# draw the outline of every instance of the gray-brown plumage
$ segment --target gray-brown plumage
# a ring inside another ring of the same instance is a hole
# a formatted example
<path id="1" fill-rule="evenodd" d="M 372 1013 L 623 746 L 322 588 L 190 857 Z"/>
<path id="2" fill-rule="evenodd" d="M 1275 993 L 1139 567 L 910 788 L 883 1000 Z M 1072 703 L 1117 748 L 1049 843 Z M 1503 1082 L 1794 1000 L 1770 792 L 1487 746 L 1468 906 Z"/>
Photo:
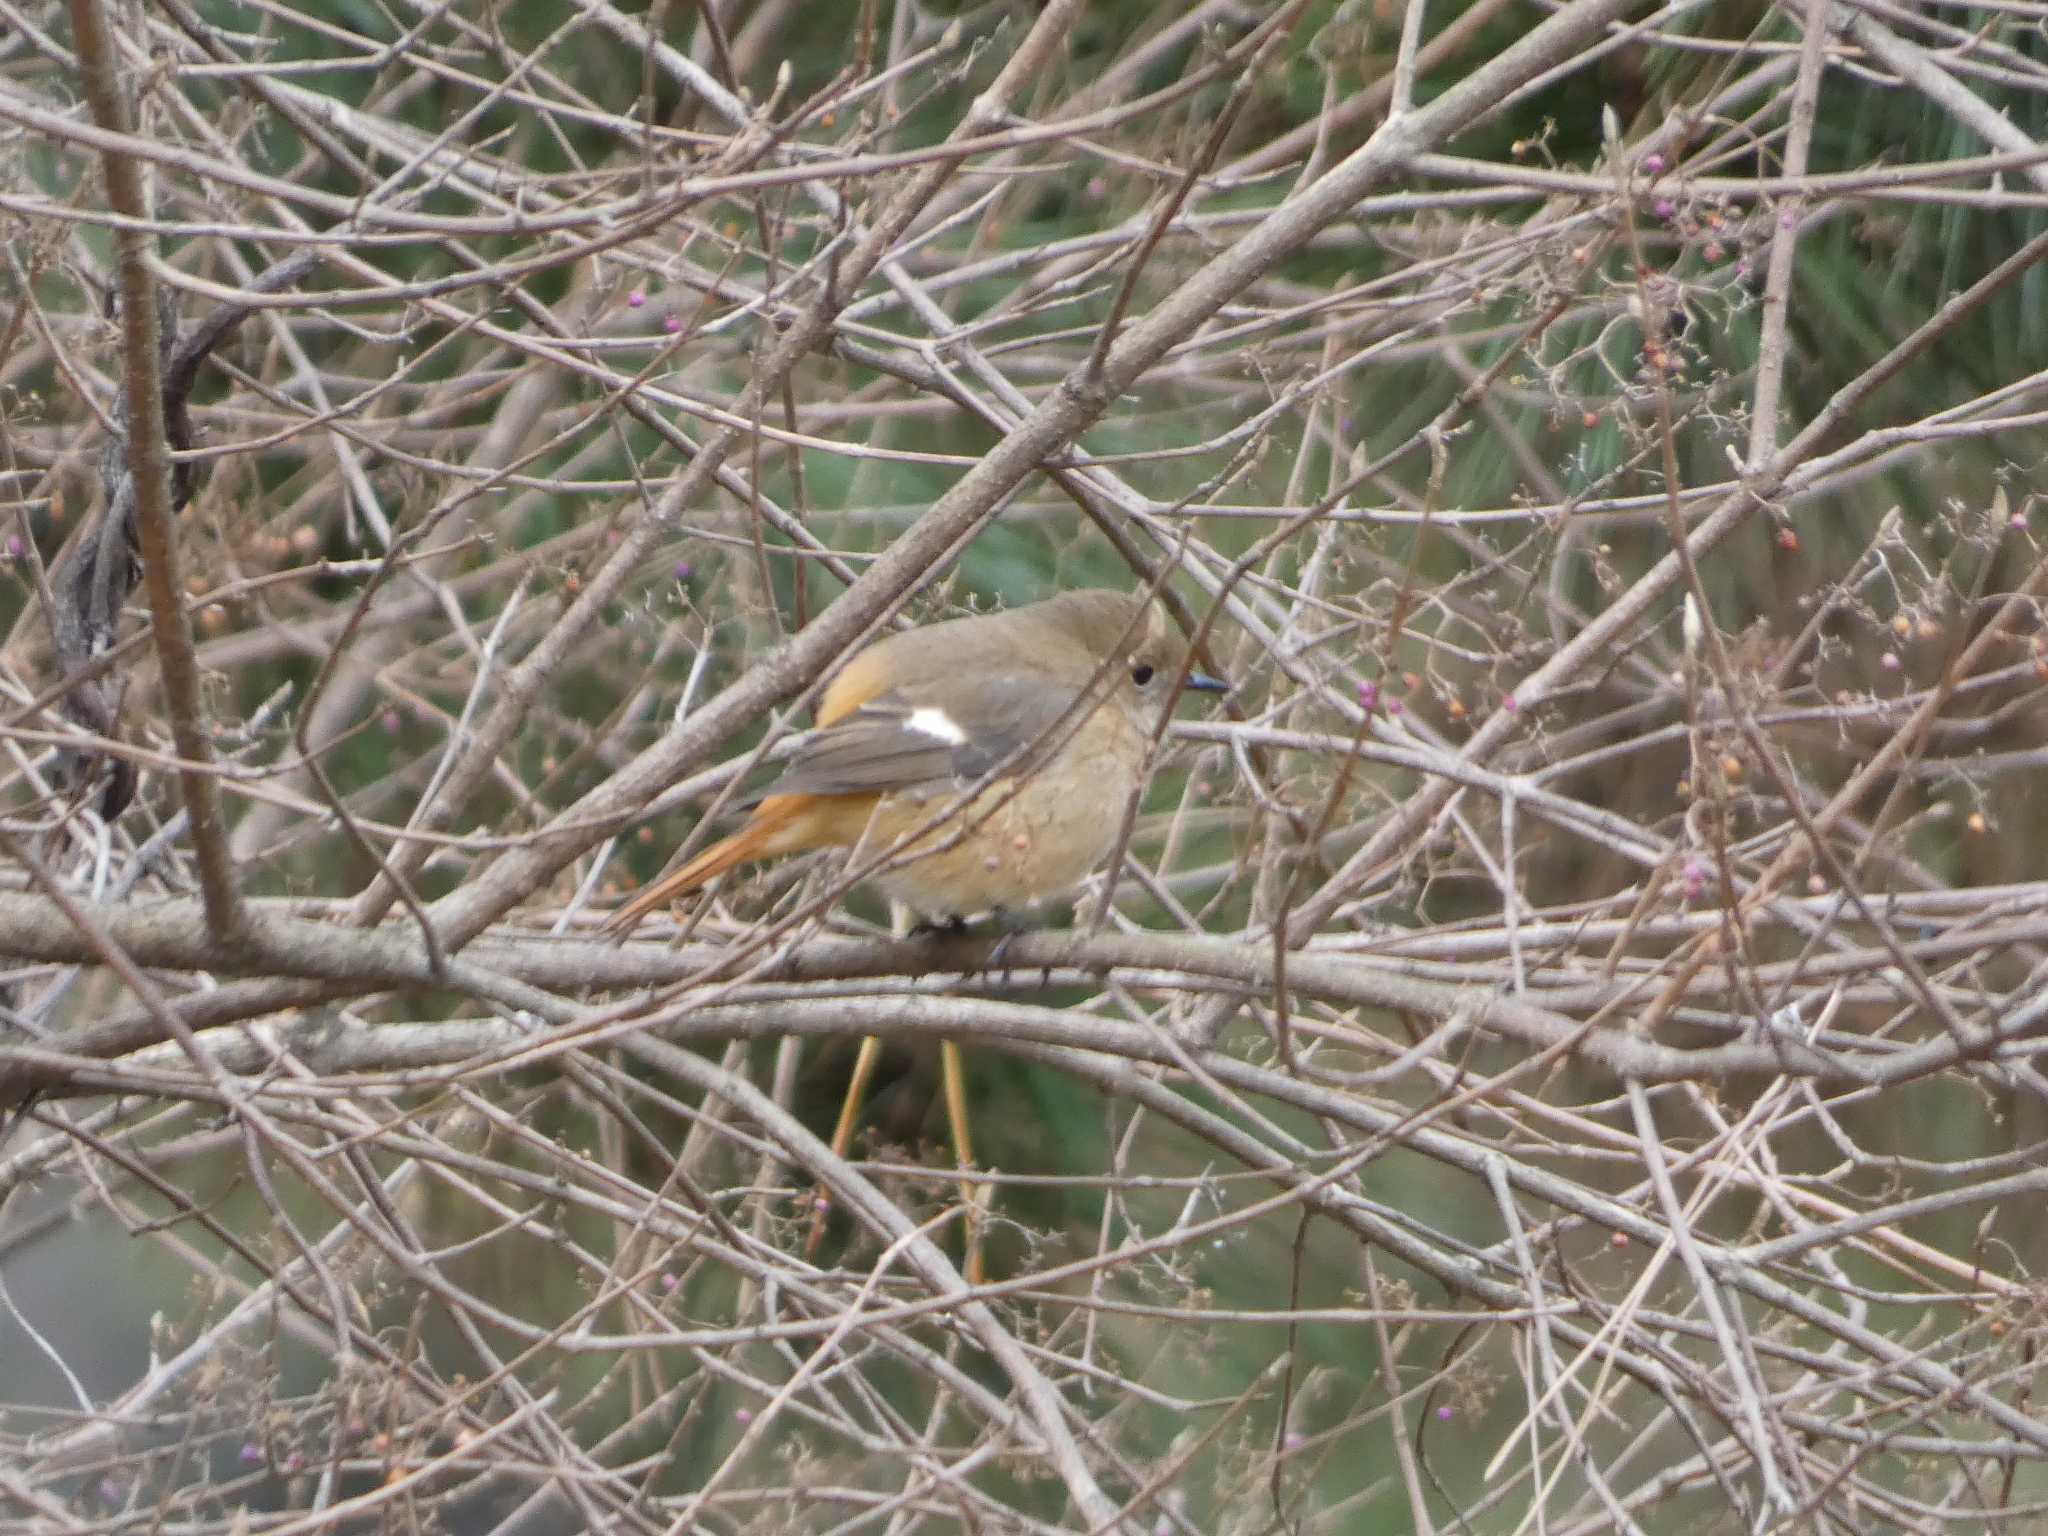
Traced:
<path id="1" fill-rule="evenodd" d="M 1011 611 L 939 623 L 887 637 L 857 654 L 827 687 L 814 731 L 743 827 L 637 895 L 612 920 L 620 928 L 741 863 L 819 847 L 852 845 L 876 855 L 916 833 L 910 852 L 874 877 L 882 891 L 931 919 L 1022 907 L 1072 888 L 1110 852 L 1151 738 L 1185 664 L 1186 650 L 1161 610 L 1140 597 L 1089 588 Z M 1217 691 L 1224 685 L 1194 673 L 1184 686 Z"/>

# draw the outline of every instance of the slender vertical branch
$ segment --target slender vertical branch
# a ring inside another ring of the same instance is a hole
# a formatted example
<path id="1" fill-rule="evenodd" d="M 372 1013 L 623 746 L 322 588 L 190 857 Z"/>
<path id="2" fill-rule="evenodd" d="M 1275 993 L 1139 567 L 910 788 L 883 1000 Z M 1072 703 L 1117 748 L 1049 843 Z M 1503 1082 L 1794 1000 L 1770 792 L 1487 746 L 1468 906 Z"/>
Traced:
<path id="1" fill-rule="evenodd" d="M 1766 465 L 1779 443 L 1779 408 L 1788 354 L 1791 279 L 1805 200 L 1795 192 L 1778 204 L 1766 267 L 1756 387 L 1751 402 L 1750 438 L 1747 463 L 1752 473 Z M 1829 0 L 1808 0 L 1804 20 L 1804 33 L 1790 111 L 1789 131 L 1783 166 L 1786 177 L 1797 180 L 1806 174 L 1823 67 Z"/>
<path id="2" fill-rule="evenodd" d="M 119 286 L 127 460 L 134 489 L 138 543 L 172 735 L 180 757 L 178 780 L 188 814 L 209 926 L 220 936 L 240 932 L 245 916 L 226 843 L 207 718 L 184 598 L 172 502 L 172 470 L 164 413 L 161 320 L 151 264 L 154 246 L 139 168 L 133 158 L 110 142 L 100 153 L 109 206 L 124 220 L 114 231 Z M 117 75 L 115 44 L 100 0 L 71 0 L 70 7 L 82 83 L 97 124 L 110 133 L 130 135 L 134 124 Z"/>

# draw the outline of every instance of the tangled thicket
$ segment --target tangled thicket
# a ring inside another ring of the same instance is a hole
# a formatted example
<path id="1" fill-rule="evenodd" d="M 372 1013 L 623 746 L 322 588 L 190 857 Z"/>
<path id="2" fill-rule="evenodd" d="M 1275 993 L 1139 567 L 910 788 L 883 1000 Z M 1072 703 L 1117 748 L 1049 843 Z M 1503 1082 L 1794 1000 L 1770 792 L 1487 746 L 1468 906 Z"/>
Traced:
<path id="1" fill-rule="evenodd" d="M 0 0 L 0 967 L 0 1525 L 13 1532 L 607 1531 L 2020 1531 L 2048 1518 L 2048 1423 L 2036 1411 L 2048 856 L 2040 771 L 2048 525 L 2033 488 L 2045 406 L 2048 6 L 1395 3 L 695 4 Z M 1175 726 L 1119 862 L 1045 932 L 899 939 L 829 857 L 767 867 L 613 944 L 602 917 L 788 746 L 834 664 L 880 628 L 1083 584 L 1159 586 L 1235 694 Z M 858 1037 L 886 1042 L 879 1093 L 845 1156 L 825 1140 Z M 942 1039 L 966 1046 L 974 1164 L 956 1167 L 932 1065 Z"/>

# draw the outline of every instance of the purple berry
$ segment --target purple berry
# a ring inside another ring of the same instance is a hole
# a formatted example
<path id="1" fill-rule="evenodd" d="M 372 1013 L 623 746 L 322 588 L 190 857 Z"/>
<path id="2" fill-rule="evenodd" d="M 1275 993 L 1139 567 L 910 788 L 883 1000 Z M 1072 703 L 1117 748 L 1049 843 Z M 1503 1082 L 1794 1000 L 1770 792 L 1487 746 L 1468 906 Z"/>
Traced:
<path id="1" fill-rule="evenodd" d="M 1699 899 L 1706 886 L 1709 874 L 1709 869 L 1705 862 L 1697 857 L 1687 861 L 1683 871 L 1682 882 L 1685 899 L 1689 902 Z"/>

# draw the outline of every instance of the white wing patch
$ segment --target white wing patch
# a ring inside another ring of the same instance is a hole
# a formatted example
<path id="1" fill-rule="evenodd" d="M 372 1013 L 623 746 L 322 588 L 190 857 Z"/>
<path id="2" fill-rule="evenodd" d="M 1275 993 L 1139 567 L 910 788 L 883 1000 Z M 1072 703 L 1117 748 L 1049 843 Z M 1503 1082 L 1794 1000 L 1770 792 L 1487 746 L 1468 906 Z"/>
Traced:
<path id="1" fill-rule="evenodd" d="M 953 746 L 966 745 L 968 735 L 941 709 L 931 705 L 914 709 L 905 719 L 906 728 L 937 739 Z"/>

